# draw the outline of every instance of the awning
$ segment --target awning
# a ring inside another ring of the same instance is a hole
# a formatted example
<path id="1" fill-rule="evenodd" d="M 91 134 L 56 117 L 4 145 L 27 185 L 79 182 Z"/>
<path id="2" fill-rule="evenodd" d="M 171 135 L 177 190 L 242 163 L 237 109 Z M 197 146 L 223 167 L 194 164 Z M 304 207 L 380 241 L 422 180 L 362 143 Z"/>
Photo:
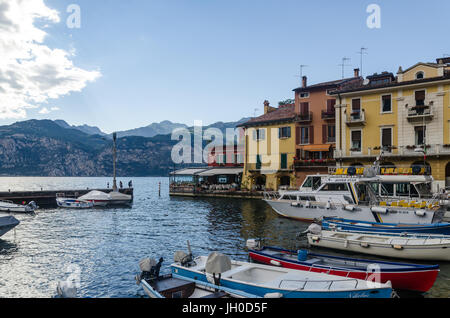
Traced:
<path id="1" fill-rule="evenodd" d="M 243 168 L 214 168 L 207 170 L 200 173 L 197 175 L 205 177 L 205 176 L 224 175 L 236 175 L 242 173 L 243 173 Z"/>
<path id="2" fill-rule="evenodd" d="M 302 147 L 303 150 L 313 152 L 325 151 L 329 151 L 331 146 L 331 144 L 315 144 L 313 145 L 306 145 Z"/>
<path id="3" fill-rule="evenodd" d="M 174 171 L 169 174 L 174 175 L 179 175 L 186 176 L 195 175 L 203 171 L 207 170 L 207 168 L 184 168 L 186 169 L 182 169 Z"/>

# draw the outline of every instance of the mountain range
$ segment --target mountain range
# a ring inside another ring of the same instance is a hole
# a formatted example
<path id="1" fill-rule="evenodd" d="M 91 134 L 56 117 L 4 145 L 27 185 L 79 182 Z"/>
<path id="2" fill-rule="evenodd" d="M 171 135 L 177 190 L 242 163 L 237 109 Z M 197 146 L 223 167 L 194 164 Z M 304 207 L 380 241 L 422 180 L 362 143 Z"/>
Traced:
<path id="1" fill-rule="evenodd" d="M 104 133 L 97 127 L 85 125 L 73 126 L 62 120 L 27 120 L 8 125 L 0 126 L 0 175 L 17 176 L 112 176 L 112 144 L 111 135 Z M 185 125 L 165 121 L 140 128 L 118 132 L 117 147 L 117 176 L 166 176 L 174 167 L 171 157 L 172 147 L 179 141 L 171 139 L 172 129 L 181 127 L 192 128 Z M 244 118 L 236 122 L 219 122 L 202 128 L 214 127 L 223 131 L 227 128 L 233 128 L 249 118 Z M 178 164 L 175 168 L 181 168 Z"/>

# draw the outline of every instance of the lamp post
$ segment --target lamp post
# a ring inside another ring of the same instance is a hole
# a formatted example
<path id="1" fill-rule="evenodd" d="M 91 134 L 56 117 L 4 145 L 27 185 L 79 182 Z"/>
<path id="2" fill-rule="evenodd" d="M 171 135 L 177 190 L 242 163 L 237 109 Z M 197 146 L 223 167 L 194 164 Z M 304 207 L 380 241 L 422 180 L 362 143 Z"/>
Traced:
<path id="1" fill-rule="evenodd" d="M 116 176 L 116 143 L 117 135 L 115 131 L 113 134 L 113 191 L 117 191 Z"/>

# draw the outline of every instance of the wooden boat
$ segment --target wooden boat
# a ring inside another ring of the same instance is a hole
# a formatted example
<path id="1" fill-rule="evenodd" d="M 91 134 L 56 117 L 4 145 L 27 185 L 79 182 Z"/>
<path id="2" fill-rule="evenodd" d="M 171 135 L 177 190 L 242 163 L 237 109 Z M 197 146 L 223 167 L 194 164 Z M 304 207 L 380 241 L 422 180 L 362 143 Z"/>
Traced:
<path id="1" fill-rule="evenodd" d="M 4 235 L 6 233 L 15 227 L 21 222 L 12 216 L 3 216 L 5 217 L 0 217 L 0 236 Z"/>
<path id="2" fill-rule="evenodd" d="M 211 265 L 211 260 L 215 259 L 217 255 L 222 255 L 222 260 L 227 258 L 223 254 L 213 253 L 208 256 L 197 256 L 190 265 L 184 265 L 180 263 L 175 263 L 171 265 L 173 275 L 205 282 L 213 282 L 218 285 L 235 290 L 240 290 L 247 293 L 263 297 L 306 298 L 391 298 L 392 290 L 390 282 L 382 283 L 370 282 L 363 280 L 314 272 L 309 272 L 245 262 L 228 260 L 228 265 L 218 264 Z"/>
<path id="3" fill-rule="evenodd" d="M 307 235 L 309 244 L 313 246 L 325 247 L 330 248 L 386 257 L 420 260 L 437 261 L 450 261 L 450 236 L 428 235 L 412 234 L 404 235 L 389 233 L 384 233 L 376 234 L 369 232 L 357 232 L 335 231 L 323 230 L 319 233 L 308 233 Z"/>
<path id="4" fill-rule="evenodd" d="M 68 198 L 58 197 L 56 200 L 58 207 L 70 208 L 81 209 L 92 208 L 94 205 L 94 203 L 89 201 L 81 200 L 72 198 Z"/>
<path id="5" fill-rule="evenodd" d="M 377 278 L 379 282 L 384 283 L 390 281 L 394 289 L 403 290 L 409 290 L 421 292 L 426 292 L 432 287 L 437 277 L 439 270 L 439 265 L 425 265 L 398 263 L 374 260 L 367 260 L 312 253 L 305 250 L 295 251 L 288 250 L 275 247 L 261 247 L 263 248 L 248 249 L 249 257 L 256 262 L 287 268 L 311 272 L 325 273 L 340 276 L 365 280 Z"/>
<path id="6" fill-rule="evenodd" d="M 328 229 L 332 230 L 334 229 L 348 231 L 370 232 L 381 233 L 410 233 L 431 234 L 450 235 L 450 223 L 445 222 L 428 224 L 415 224 L 417 225 L 407 224 L 383 223 L 362 221 L 339 218 L 324 217 L 322 221 L 322 228 L 326 230 Z"/>
<path id="7" fill-rule="evenodd" d="M 257 295 L 251 295 L 241 291 L 233 290 L 225 287 L 212 284 L 171 274 L 159 275 L 159 269 L 163 260 L 161 258 L 159 263 L 153 260 L 145 259 L 140 262 L 141 269 L 144 269 L 141 274 L 136 276 L 136 282 L 142 286 L 146 294 L 151 298 L 257 298 Z M 150 264 L 150 266 L 145 265 L 145 263 Z"/>

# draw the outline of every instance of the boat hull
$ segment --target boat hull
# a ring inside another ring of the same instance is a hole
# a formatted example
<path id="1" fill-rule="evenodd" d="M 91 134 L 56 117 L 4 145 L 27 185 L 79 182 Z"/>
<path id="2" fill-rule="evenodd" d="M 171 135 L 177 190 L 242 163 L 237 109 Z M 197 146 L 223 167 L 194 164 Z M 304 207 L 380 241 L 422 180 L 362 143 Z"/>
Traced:
<path id="1" fill-rule="evenodd" d="M 17 226 L 20 222 L 19 220 L 18 220 L 12 216 L 6 216 L 4 217 L 0 217 L 0 237 L 8 232 Z"/>
<path id="2" fill-rule="evenodd" d="M 425 246 L 421 245 L 402 245 L 401 248 L 396 248 L 394 244 L 370 242 L 367 244 L 363 242 L 356 240 L 332 237 L 325 237 L 318 235 L 308 234 L 308 243 L 313 246 L 321 247 L 354 252 L 385 257 L 416 260 L 437 261 L 450 261 L 450 252 L 449 254 L 450 243 L 438 244 Z M 367 233 L 371 236 L 376 234 Z"/>
<path id="3" fill-rule="evenodd" d="M 338 206 L 331 208 L 306 207 L 302 204 L 298 206 L 291 206 L 292 201 L 276 200 L 265 200 L 272 208 L 277 213 L 282 216 L 308 222 L 314 222 L 319 220 L 324 217 L 334 217 L 357 220 L 358 221 L 379 222 L 413 224 L 428 224 L 433 223 L 436 211 L 426 211 L 424 215 L 416 215 L 415 211 L 411 209 L 401 209 L 403 208 L 393 209 L 391 212 L 385 213 L 372 212 L 370 207 L 360 206 L 355 207 L 352 211 L 346 210 L 344 207 Z"/>
<path id="4" fill-rule="evenodd" d="M 439 266 L 419 266 L 414 269 L 402 269 L 398 267 L 392 271 L 382 270 L 378 272 L 376 278 L 382 283 L 391 282 L 394 289 L 415 291 L 420 292 L 427 292 L 433 285 L 439 272 Z M 311 272 L 325 273 L 333 275 L 354 278 L 364 280 L 371 279 L 373 273 L 367 270 L 345 269 L 345 266 L 335 267 L 328 265 L 314 265 L 299 261 L 289 260 L 264 253 L 264 248 L 260 251 L 256 250 L 249 250 L 249 257 L 253 260 L 265 264 L 272 265 L 276 264 L 282 267 Z M 367 261 L 356 259 L 338 257 L 334 257 L 337 259 L 354 262 L 360 262 L 367 263 L 367 265 L 375 266 L 381 263 L 376 261 Z M 312 253 L 308 253 L 312 257 L 324 257 L 328 258 L 331 256 Z M 279 249 L 280 252 L 288 254 L 297 254 L 293 251 Z"/>
<path id="5" fill-rule="evenodd" d="M 306 291 L 298 289 L 289 289 L 289 290 L 278 288 L 274 288 L 237 281 L 231 279 L 223 278 L 220 281 L 220 285 L 231 289 L 244 291 L 247 293 L 262 297 L 268 294 L 281 294 L 283 298 L 390 298 L 392 293 L 392 288 L 383 288 L 373 289 L 373 288 L 353 290 L 331 291 L 327 291 L 323 290 L 319 291 Z M 204 282 L 208 282 L 207 275 L 203 272 L 197 271 L 177 265 L 172 265 L 172 274 L 197 280 Z"/>

